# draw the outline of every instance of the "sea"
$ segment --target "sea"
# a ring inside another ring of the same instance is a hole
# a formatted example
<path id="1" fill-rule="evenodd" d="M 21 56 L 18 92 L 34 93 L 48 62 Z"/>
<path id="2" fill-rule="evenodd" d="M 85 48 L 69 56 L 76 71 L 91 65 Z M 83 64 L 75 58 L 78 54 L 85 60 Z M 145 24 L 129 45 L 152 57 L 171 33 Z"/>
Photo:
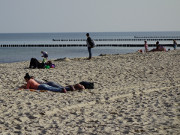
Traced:
<path id="1" fill-rule="evenodd" d="M 48 52 L 50 60 L 62 58 L 88 57 L 88 53 L 86 45 L 86 32 L 64 32 L 62 33 L 0 33 L 0 63 L 8 63 L 25 61 L 29 61 L 32 57 L 40 60 L 42 59 L 40 51 L 44 51 Z M 155 44 L 156 41 L 159 41 L 161 45 L 169 44 L 173 44 L 172 39 L 176 39 L 178 43 L 180 39 L 180 31 L 157 31 L 155 32 L 89 32 L 90 36 L 95 42 L 97 46 L 92 49 L 93 56 L 97 56 L 101 54 L 125 54 L 135 52 L 141 49 L 145 50 L 143 46 L 138 46 L 144 44 L 144 40 L 148 40 L 148 44 Z M 165 47 L 172 50 L 172 46 Z M 132 47 L 127 47 L 130 43 Z M 154 47 L 149 47 L 150 50 Z M 112 46 L 114 45 L 121 45 L 119 46 Z M 43 47 L 40 45 L 44 45 Z M 61 45 L 57 46 L 54 45 Z"/>

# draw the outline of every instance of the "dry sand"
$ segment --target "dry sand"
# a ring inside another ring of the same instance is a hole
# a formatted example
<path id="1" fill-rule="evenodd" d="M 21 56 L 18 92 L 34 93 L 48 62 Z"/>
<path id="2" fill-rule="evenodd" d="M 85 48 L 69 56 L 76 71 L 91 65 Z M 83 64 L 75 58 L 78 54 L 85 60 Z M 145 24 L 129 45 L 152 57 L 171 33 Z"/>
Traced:
<path id="1" fill-rule="evenodd" d="M 104 134 L 115 135 L 133 134 L 156 135 L 180 135 L 180 50 L 175 51 L 165 52 L 154 52 L 142 54 L 141 53 L 137 53 L 121 55 L 106 55 L 95 57 L 91 60 L 87 60 L 84 58 L 69 59 L 53 61 L 57 67 L 53 69 L 28 69 L 29 62 L 25 62 L 4 64 L 0 64 L 0 134 L 9 135 L 9 134 L 30 135 L 48 135 L 52 134 L 59 135 L 75 135 L 79 134 L 100 135 Z M 16 88 L 25 83 L 23 78 L 26 72 L 40 79 L 45 79 L 57 82 L 62 85 L 74 84 L 83 81 L 95 82 L 95 89 L 91 90 L 77 91 L 65 93 L 43 92 L 36 92 L 17 90 Z"/>

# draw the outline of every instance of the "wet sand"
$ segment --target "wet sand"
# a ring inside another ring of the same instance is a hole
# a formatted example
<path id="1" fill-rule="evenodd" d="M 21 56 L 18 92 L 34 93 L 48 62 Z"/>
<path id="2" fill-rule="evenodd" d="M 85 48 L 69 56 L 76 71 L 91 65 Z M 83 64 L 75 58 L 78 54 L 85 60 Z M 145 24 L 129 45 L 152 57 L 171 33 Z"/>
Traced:
<path id="1" fill-rule="evenodd" d="M 0 64 L 0 134 L 18 134 L 22 135 L 43 134 L 75 135 L 80 134 L 84 135 L 88 134 L 92 135 L 97 134 L 122 135 L 127 134 L 132 135 L 136 134 L 153 135 L 176 135 L 180 134 L 180 54 L 180 50 L 164 52 L 139 53 L 110 55 L 105 55 L 94 57 L 90 61 L 85 58 L 63 59 L 59 59 L 53 62 L 56 66 L 56 68 L 48 69 L 28 69 L 29 62 L 12 63 L 4 64 Z M 95 89 L 88 89 L 81 91 L 76 91 L 64 93 L 44 92 L 34 92 L 22 90 L 17 90 L 18 87 L 25 83 L 24 78 L 25 73 L 28 73 L 40 79 L 44 79 L 56 82 L 64 86 L 75 84 L 81 81 L 87 81 L 94 82 L 95 86 Z"/>

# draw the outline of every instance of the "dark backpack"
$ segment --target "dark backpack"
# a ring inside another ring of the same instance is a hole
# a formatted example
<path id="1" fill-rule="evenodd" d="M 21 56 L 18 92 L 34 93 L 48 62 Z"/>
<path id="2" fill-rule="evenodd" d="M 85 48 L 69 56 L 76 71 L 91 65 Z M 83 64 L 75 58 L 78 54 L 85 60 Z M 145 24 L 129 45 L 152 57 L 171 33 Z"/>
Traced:
<path id="1" fill-rule="evenodd" d="M 95 43 L 94 40 L 91 39 L 90 46 L 91 44 L 91 48 L 94 48 L 95 47 Z"/>
<path id="2" fill-rule="evenodd" d="M 79 83 L 85 87 L 85 89 L 94 89 L 94 83 L 90 82 L 83 81 Z"/>

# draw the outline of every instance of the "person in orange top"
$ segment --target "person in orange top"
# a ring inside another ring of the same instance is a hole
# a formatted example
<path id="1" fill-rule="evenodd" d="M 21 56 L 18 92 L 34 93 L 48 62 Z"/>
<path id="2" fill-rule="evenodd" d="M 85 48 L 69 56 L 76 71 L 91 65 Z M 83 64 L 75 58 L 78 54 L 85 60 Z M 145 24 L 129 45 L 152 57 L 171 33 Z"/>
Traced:
<path id="1" fill-rule="evenodd" d="M 26 77 L 25 79 L 27 83 L 26 88 L 27 89 L 38 89 L 38 86 L 41 84 L 37 83 L 34 79 L 29 79 L 29 81 Z"/>
<path id="2" fill-rule="evenodd" d="M 41 90 L 46 90 L 54 92 L 59 92 L 66 93 L 66 89 L 65 88 L 61 88 L 53 87 L 49 85 L 45 84 L 40 84 L 35 81 L 35 80 L 30 77 L 28 73 L 26 73 L 26 75 L 24 77 L 25 81 L 26 79 L 27 84 L 26 85 L 26 89 L 30 89 Z"/>

